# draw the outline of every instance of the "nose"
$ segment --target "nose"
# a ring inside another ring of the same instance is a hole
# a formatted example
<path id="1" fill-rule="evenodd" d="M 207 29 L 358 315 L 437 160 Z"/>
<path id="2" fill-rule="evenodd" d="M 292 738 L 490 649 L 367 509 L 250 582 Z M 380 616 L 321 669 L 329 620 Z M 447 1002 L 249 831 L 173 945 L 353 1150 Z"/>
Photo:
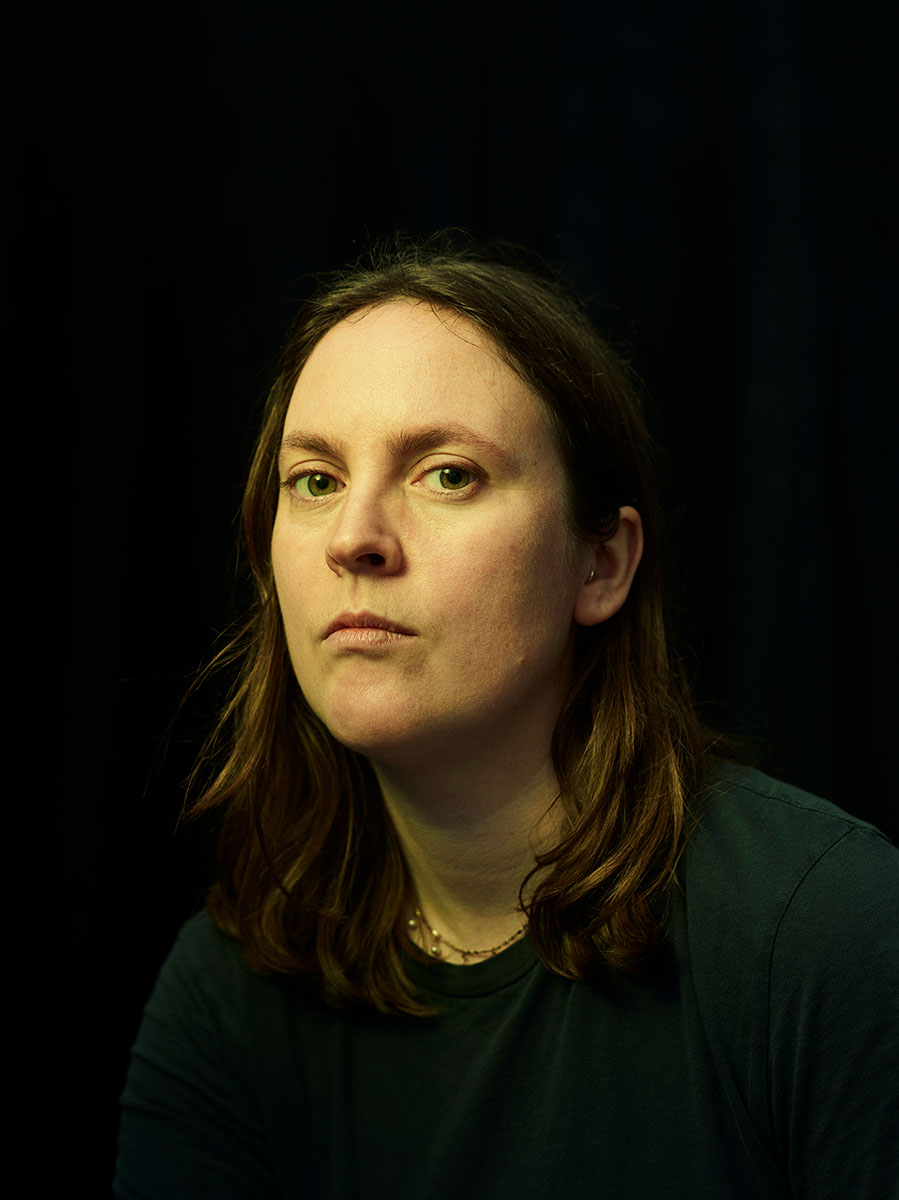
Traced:
<path id="1" fill-rule="evenodd" d="M 400 539 L 383 497 L 358 491 L 348 495 L 341 506 L 326 545 L 326 559 L 328 567 L 338 576 L 344 573 L 389 575 L 397 573 L 402 567 L 404 558 Z"/>

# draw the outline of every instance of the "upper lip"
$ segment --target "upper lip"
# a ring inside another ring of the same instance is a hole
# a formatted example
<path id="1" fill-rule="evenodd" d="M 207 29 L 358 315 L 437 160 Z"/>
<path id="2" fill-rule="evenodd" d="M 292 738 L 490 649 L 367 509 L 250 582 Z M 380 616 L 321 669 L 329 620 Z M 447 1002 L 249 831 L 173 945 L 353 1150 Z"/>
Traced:
<path id="1" fill-rule="evenodd" d="M 338 630 L 345 628 L 374 628 L 406 635 L 413 635 L 414 631 L 399 623 L 377 614 L 367 611 L 359 612 L 344 612 L 334 619 L 326 628 L 323 635 L 323 640 Z"/>

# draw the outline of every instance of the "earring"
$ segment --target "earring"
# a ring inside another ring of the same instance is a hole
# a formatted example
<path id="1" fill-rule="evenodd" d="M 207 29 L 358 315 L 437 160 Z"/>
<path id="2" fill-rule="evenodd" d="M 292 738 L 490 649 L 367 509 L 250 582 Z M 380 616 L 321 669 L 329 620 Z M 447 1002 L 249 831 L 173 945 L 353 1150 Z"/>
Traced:
<path id="1" fill-rule="evenodd" d="M 594 580 L 595 576 L 595 569 L 591 569 L 590 575 L 588 577 L 585 582 L 585 584 L 590 584 Z"/>

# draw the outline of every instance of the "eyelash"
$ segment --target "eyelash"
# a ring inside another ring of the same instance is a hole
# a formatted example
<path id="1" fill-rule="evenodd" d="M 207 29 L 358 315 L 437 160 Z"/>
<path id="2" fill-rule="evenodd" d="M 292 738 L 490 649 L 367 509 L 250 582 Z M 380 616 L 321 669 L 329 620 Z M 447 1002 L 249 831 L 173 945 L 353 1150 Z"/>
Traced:
<path id="1" fill-rule="evenodd" d="M 427 490 L 447 496 L 467 494 L 472 487 L 484 481 L 486 473 L 472 465 L 458 462 L 440 462 L 421 473 L 418 479 L 422 479 L 437 472 L 449 470 L 458 470 L 470 476 L 470 482 L 460 489 L 443 489 L 435 488 Z M 340 485 L 339 478 L 328 471 L 314 469 L 302 468 L 289 475 L 280 485 L 289 496 L 298 503 L 315 503 L 320 499 L 326 499 L 336 493 L 330 493 L 318 498 L 313 496 L 301 497 L 295 491 L 296 485 L 302 480 L 317 476 L 332 479 Z"/>
<path id="2" fill-rule="evenodd" d="M 281 486 L 291 499 L 301 503 L 314 502 L 316 498 L 311 495 L 306 498 L 299 497 L 295 491 L 295 487 L 301 480 L 310 478 L 317 475 L 340 482 L 336 477 L 325 471 L 304 469 L 295 472 L 290 475 L 282 482 Z M 325 496 L 320 499 L 328 498 Z"/>

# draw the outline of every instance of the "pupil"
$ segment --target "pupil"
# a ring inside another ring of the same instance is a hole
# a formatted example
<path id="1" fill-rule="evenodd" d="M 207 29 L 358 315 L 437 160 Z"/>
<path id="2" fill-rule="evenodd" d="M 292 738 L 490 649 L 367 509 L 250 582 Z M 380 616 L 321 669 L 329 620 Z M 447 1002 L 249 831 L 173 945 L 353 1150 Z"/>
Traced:
<path id="1" fill-rule="evenodd" d="M 310 490 L 314 492 L 326 492 L 330 481 L 328 477 L 321 474 L 317 474 L 310 477 Z"/>
<path id="2" fill-rule="evenodd" d="M 457 488 L 463 486 L 466 480 L 467 472 L 456 468 L 445 468 L 442 472 L 443 481 L 448 488 Z"/>

